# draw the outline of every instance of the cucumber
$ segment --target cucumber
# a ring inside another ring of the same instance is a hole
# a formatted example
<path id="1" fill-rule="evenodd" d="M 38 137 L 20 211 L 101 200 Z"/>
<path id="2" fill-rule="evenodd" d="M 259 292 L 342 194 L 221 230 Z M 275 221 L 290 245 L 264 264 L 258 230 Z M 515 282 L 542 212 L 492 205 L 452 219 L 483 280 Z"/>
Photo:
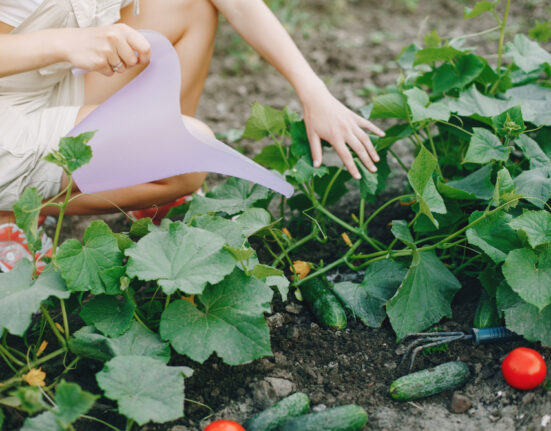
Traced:
<path id="1" fill-rule="evenodd" d="M 458 388 L 467 382 L 470 377 L 470 373 L 469 369 L 465 363 L 457 361 L 451 361 L 435 367 L 419 371 L 399 378 L 392 383 L 390 387 L 390 394 L 393 399 L 401 401 L 407 401 L 422 398 L 448 390 Z"/>
<path id="2" fill-rule="evenodd" d="M 281 427 L 276 430 L 280 431 L 361 431 L 367 422 L 367 413 L 362 407 L 355 405 L 345 405 L 343 406 L 327 409 L 323 411 L 289 419 Z"/>
<path id="3" fill-rule="evenodd" d="M 250 418 L 248 421 L 243 424 L 244 428 L 248 431 L 274 431 L 283 423 L 290 418 L 303 415 L 307 413 L 309 409 L 309 398 L 303 393 L 299 392 L 283 399 L 267 409 Z"/>
<path id="4" fill-rule="evenodd" d="M 340 330 L 346 328 L 347 323 L 345 310 L 337 298 L 330 289 L 329 285 L 323 280 L 316 278 L 303 283 L 300 288 L 304 302 L 306 303 L 316 318 L 323 326 Z"/>
<path id="5" fill-rule="evenodd" d="M 490 297 L 485 290 L 483 290 L 479 300 L 478 304 L 473 321 L 473 328 L 487 328 L 501 326 L 502 320 L 499 315 L 495 302 L 495 300 Z"/>

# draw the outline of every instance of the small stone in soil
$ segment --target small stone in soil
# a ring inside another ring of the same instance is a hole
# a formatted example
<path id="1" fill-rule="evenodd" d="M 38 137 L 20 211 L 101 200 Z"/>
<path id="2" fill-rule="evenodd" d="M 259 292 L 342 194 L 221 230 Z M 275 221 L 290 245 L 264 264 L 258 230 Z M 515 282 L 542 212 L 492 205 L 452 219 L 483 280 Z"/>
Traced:
<path id="1" fill-rule="evenodd" d="M 525 406 L 531 403 L 535 398 L 535 397 L 534 393 L 530 392 L 524 395 L 521 400 L 521 405 Z"/>
<path id="2" fill-rule="evenodd" d="M 311 409 L 315 412 L 319 412 L 324 410 L 328 407 L 324 404 L 320 404 L 316 405 Z"/>
<path id="3" fill-rule="evenodd" d="M 170 427 L 170 431 L 189 431 L 189 428 L 181 425 L 177 425 L 171 428 Z"/>
<path id="4" fill-rule="evenodd" d="M 291 314 L 298 315 L 302 312 L 303 307 L 299 304 L 294 303 L 290 303 L 285 306 L 285 310 L 289 313 Z"/>
<path id="5" fill-rule="evenodd" d="M 454 392 L 452 398 L 451 405 L 450 409 L 453 413 L 460 414 L 464 413 L 471 408 L 472 402 L 469 398 L 457 392 Z"/>

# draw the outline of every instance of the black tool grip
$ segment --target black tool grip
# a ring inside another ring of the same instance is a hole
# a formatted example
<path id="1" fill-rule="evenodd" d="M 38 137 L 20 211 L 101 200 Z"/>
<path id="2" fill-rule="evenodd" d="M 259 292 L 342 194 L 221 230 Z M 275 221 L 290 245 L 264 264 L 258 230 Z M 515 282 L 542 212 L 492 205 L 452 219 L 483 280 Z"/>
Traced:
<path id="1" fill-rule="evenodd" d="M 474 337 L 473 341 L 475 346 L 476 345 L 487 343 L 496 342 L 503 341 L 501 342 L 509 341 L 518 340 L 522 338 L 522 337 L 504 327 L 493 327 L 491 328 L 472 328 L 472 332 Z"/>

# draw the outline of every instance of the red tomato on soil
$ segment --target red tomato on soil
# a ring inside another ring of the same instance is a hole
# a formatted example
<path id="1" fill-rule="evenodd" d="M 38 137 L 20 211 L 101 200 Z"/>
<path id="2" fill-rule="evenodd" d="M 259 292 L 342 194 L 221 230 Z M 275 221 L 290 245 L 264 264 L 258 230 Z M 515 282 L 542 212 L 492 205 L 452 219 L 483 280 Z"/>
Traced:
<path id="1" fill-rule="evenodd" d="M 527 390 L 533 389 L 542 383 L 546 376 L 547 367 L 543 357 L 536 351 L 532 349 L 523 347 L 519 347 L 510 352 L 504 360 L 501 367 L 503 375 L 508 384 L 516 389 Z"/>
<path id="2" fill-rule="evenodd" d="M 230 420 L 220 420 L 213 422 L 206 427 L 203 431 L 246 431 L 240 424 L 234 421 Z"/>

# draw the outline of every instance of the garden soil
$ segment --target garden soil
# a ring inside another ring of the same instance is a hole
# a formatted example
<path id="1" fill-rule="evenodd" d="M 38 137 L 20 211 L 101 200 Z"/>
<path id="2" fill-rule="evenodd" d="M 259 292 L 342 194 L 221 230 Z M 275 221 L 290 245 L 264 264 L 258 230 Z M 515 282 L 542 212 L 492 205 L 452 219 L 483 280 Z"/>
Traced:
<path id="1" fill-rule="evenodd" d="M 277 297 L 273 304 L 273 313 L 267 317 L 271 331 L 273 356 L 242 366 L 230 367 L 213 357 L 202 366 L 178 356 L 175 363 L 194 367 L 195 375 L 186 381 L 186 418 L 170 424 L 143 426 L 142 431 L 198 431 L 215 418 L 227 418 L 242 421 L 290 393 L 300 391 L 309 395 L 313 409 L 318 410 L 351 403 L 359 404 L 368 411 L 369 419 L 366 429 L 385 430 L 551 430 L 551 392 L 541 388 L 527 392 L 514 390 L 505 383 L 500 373 L 500 362 L 507 353 L 518 345 L 532 346 L 542 353 L 551 368 L 551 350 L 525 342 L 475 347 L 466 342 L 452 343 L 446 351 L 420 357 L 416 364 L 417 370 L 452 360 L 466 361 L 473 373 L 470 382 L 462 388 L 423 400 L 406 403 L 394 402 L 387 393 L 391 382 L 403 373 L 394 334 L 386 321 L 381 329 L 370 329 L 353 320 L 343 332 L 320 328 L 306 309 L 293 299 L 285 304 Z M 420 0 L 418 7 L 409 10 L 401 0 L 375 1 L 308 0 L 300 2 L 300 6 L 287 11 L 287 21 L 300 48 L 336 96 L 353 109 L 364 107 L 366 101 L 357 93 L 364 87 L 383 87 L 396 81 L 400 72 L 394 60 L 403 47 L 435 29 L 443 36 L 452 37 L 484 30 L 495 25 L 490 16 L 472 21 L 462 21 L 463 2 L 448 0 Z M 213 62 L 198 115 L 218 133 L 243 127 L 254 101 L 278 107 L 286 105 L 300 112 L 300 105 L 289 84 L 272 69 L 263 64 L 236 40 L 228 24 L 222 21 Z M 544 1 L 530 0 L 513 4 L 510 32 L 525 31 L 539 18 L 549 18 L 549 5 Z M 467 280 L 464 289 L 455 297 L 453 318 L 439 325 L 441 330 L 469 330 L 477 300 L 470 295 Z M 66 223 L 65 237 L 80 237 L 92 218 L 71 216 Z M 473 40 L 485 53 L 495 52 L 498 37 L 494 34 Z M 339 202 L 337 211 L 345 215 L 353 208 L 358 195 L 353 194 Z M 115 230 L 126 231 L 129 225 L 122 215 L 105 217 Z M 403 190 L 405 178 L 393 168 L 391 193 Z M 260 153 L 261 143 L 238 143 L 248 156 Z M 387 221 L 395 217 L 399 208 L 392 208 L 381 218 L 380 229 L 384 230 Z M 333 281 L 351 278 L 349 274 L 332 273 Z M 304 259 L 315 260 L 314 252 L 303 248 Z M 212 185 L 220 181 L 220 177 L 212 175 L 207 182 Z M 407 159 L 410 149 L 404 146 L 398 150 Z M 78 429 L 100 429 L 89 423 Z M 327 154 L 327 161 L 338 163 L 334 156 Z M 86 364 L 78 369 L 86 373 Z M 101 408 L 93 414 L 106 413 Z"/>

